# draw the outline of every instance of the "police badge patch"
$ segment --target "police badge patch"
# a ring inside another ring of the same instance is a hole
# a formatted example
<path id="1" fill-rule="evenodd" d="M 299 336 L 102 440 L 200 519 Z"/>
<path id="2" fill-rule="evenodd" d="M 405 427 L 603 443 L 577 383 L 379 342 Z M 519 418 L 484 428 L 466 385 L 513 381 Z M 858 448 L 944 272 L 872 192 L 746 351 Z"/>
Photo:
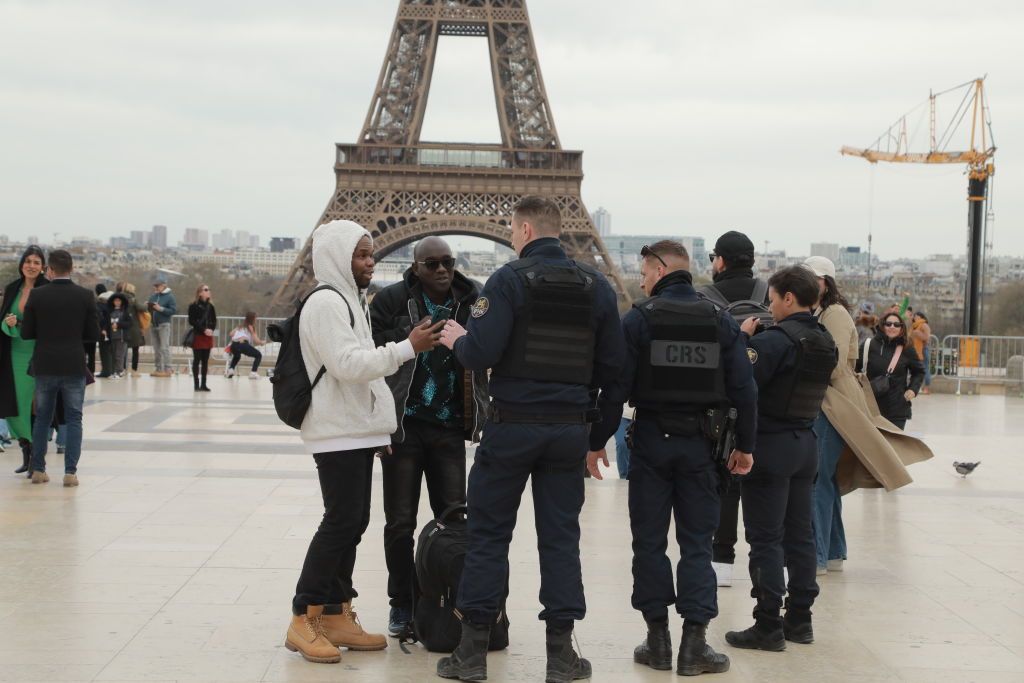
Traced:
<path id="1" fill-rule="evenodd" d="M 756 364 L 758 357 L 758 353 L 755 349 L 751 348 L 747 348 L 746 352 L 749 360 L 751 364 Z"/>
<path id="2" fill-rule="evenodd" d="M 481 318 L 489 311 L 489 300 L 485 297 L 480 297 L 473 305 L 471 311 L 471 316 L 474 318 Z"/>

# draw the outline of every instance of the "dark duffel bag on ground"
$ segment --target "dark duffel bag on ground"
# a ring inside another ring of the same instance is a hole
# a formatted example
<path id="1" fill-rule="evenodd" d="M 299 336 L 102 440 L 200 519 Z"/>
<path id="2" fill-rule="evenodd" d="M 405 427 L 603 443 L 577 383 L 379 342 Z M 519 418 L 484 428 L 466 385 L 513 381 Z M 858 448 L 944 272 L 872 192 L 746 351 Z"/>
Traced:
<path id="1" fill-rule="evenodd" d="M 449 508 L 438 518 L 427 523 L 419 534 L 415 557 L 417 585 L 413 624 L 415 637 L 428 651 L 450 653 L 458 646 L 461 636 L 460 616 L 455 608 L 467 547 L 466 505 L 457 505 Z M 489 649 L 493 651 L 507 648 L 509 643 L 509 622 L 506 610 L 508 586 L 506 581 L 505 594 L 501 603 L 498 616 L 491 629 Z"/>

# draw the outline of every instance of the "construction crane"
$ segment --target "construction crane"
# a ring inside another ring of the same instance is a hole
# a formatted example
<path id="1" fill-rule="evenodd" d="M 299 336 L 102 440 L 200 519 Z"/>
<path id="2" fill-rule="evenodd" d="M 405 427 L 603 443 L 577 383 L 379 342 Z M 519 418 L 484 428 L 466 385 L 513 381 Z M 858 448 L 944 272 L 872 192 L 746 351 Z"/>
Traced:
<path id="1" fill-rule="evenodd" d="M 964 333 L 971 335 L 977 335 L 980 322 L 980 297 L 985 236 L 986 208 L 989 195 L 989 180 L 995 171 L 994 161 L 995 147 L 991 126 L 991 118 L 982 77 L 939 93 L 930 93 L 927 104 L 929 108 L 930 145 L 927 152 L 914 152 L 910 150 L 911 139 L 908 135 L 907 120 L 921 105 L 899 119 L 868 148 L 841 147 L 840 154 L 861 157 L 874 164 L 878 162 L 938 164 L 963 164 L 967 165 L 969 210 L 968 219 L 969 238 L 968 243 L 969 264 L 965 298 Z M 940 135 L 936 123 L 936 102 L 939 97 L 963 91 L 962 97 L 953 115 Z M 970 115 L 969 147 L 964 151 L 950 151 L 951 144 L 961 131 L 966 128 L 963 124 Z"/>

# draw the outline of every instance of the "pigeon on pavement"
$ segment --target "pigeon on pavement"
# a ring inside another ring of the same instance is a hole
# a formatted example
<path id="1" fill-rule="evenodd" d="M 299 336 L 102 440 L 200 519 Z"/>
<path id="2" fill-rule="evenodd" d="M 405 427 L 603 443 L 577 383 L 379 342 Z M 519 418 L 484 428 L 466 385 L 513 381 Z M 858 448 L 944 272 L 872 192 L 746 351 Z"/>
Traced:
<path id="1" fill-rule="evenodd" d="M 961 475 L 964 479 L 969 474 L 973 472 L 980 463 L 980 461 L 972 463 L 968 462 L 954 462 L 953 465 L 957 473 Z"/>

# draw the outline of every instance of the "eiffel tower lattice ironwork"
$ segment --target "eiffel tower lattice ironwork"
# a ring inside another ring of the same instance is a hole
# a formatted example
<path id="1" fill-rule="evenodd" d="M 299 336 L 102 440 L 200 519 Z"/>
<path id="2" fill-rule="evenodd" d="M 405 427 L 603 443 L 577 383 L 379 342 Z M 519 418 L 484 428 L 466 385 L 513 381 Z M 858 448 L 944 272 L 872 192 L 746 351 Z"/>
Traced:
<path id="1" fill-rule="evenodd" d="M 553 198 L 561 208 L 563 223 L 562 241 L 571 257 L 596 265 L 604 271 L 623 299 L 628 300 L 623 278 L 610 258 L 581 198 L 582 152 L 562 150 L 541 74 L 525 0 L 400 0 L 392 37 L 358 144 L 336 144 L 336 189 L 316 226 L 338 219 L 354 220 L 372 232 L 377 259 L 428 235 L 473 235 L 511 246 L 509 222 L 514 204 L 524 195 L 539 194 Z M 428 143 L 420 140 L 439 37 L 458 36 L 487 38 L 501 137 L 501 145 Z M 314 282 L 309 238 L 270 305 L 277 312 L 291 306 Z"/>

